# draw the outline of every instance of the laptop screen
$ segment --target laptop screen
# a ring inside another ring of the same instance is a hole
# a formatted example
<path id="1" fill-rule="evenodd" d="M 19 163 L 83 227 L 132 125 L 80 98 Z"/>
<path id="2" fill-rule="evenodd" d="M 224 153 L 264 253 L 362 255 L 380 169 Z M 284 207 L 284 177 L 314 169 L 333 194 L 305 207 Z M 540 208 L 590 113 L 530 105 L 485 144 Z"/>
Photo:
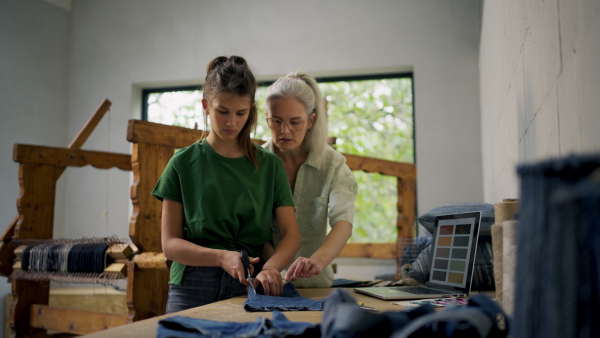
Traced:
<path id="1" fill-rule="evenodd" d="M 431 261 L 431 268 L 429 276 L 429 284 L 442 285 L 462 289 L 470 289 L 479 230 L 479 224 L 481 215 L 480 212 L 439 216 L 436 220 L 436 224 L 434 231 Z"/>

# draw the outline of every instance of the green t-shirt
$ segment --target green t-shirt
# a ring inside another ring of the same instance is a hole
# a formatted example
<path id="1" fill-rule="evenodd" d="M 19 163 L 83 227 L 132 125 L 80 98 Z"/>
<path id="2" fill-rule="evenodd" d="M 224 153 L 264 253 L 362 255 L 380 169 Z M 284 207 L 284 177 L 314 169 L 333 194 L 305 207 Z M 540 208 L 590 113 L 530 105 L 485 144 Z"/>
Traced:
<path id="1" fill-rule="evenodd" d="M 184 214 L 184 239 L 208 248 L 230 250 L 230 251 L 244 249 L 253 257 L 260 256 L 264 243 L 270 240 L 272 236 L 270 222 L 275 209 L 281 206 L 294 206 L 293 198 L 281 160 L 274 154 L 257 146 L 257 152 L 260 165 L 258 170 L 246 157 L 234 158 L 223 157 L 214 151 L 206 141 L 179 150 L 170 160 L 154 189 L 152 194 L 160 200 L 169 199 L 183 204 Z M 181 284 L 185 265 L 173 261 L 170 272 L 170 284 Z"/>

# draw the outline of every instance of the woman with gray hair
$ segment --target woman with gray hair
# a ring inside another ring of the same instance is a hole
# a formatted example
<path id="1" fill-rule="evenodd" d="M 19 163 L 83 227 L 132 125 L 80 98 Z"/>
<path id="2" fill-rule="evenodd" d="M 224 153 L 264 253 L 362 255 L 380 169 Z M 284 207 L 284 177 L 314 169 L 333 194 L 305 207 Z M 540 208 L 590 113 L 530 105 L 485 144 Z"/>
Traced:
<path id="1" fill-rule="evenodd" d="M 305 72 L 297 71 L 280 78 L 268 88 L 266 96 L 266 114 L 272 137 L 263 147 L 276 154 L 283 162 L 294 199 L 297 220 L 301 235 L 301 247 L 294 261 L 288 268 L 284 278 L 289 281 L 293 281 L 296 287 L 330 287 L 334 278 L 330 264 L 338 255 L 352 234 L 352 226 L 355 210 L 354 204 L 357 194 L 357 186 L 353 175 L 346 163 L 345 157 L 328 145 L 327 140 L 328 129 L 325 103 L 315 78 Z M 273 243 L 276 248 L 280 242 L 279 232 L 274 230 Z M 268 257 L 271 247 L 267 245 L 264 251 Z M 327 233 L 328 218 L 332 230 Z"/>

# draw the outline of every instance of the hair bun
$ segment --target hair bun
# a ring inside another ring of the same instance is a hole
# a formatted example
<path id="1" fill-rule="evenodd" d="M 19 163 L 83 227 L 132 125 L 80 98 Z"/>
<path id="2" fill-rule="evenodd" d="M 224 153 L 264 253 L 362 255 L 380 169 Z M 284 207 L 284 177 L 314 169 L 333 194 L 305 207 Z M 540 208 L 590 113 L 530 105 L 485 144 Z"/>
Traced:
<path id="1" fill-rule="evenodd" d="M 228 58 L 224 56 L 220 56 L 215 58 L 208 64 L 206 73 L 208 74 L 223 64 L 227 62 Z"/>
<path id="2" fill-rule="evenodd" d="M 248 67 L 248 65 L 245 59 L 242 57 L 234 55 L 232 55 L 229 59 L 232 63 L 237 65 L 241 65 L 245 67 Z"/>

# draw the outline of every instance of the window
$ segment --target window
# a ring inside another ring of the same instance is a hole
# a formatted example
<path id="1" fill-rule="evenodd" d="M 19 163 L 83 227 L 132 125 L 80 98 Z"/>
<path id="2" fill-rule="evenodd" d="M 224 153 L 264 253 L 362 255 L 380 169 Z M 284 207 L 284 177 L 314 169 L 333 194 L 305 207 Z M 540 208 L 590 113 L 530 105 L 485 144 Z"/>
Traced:
<path id="1" fill-rule="evenodd" d="M 340 152 L 389 160 L 411 163 L 415 163 L 413 99 L 413 83 L 412 74 L 403 73 L 372 76 L 325 78 L 317 78 L 328 105 L 329 135 L 336 138 L 335 148 Z M 350 242 L 394 242 L 397 236 L 395 224 L 397 216 L 396 201 L 397 192 L 395 178 L 361 172 L 354 172 L 359 189 L 359 195 L 356 202 L 357 209 L 354 224 L 354 233 Z M 150 89 L 143 91 L 143 118 L 155 122 L 192 128 L 204 129 L 201 100 L 201 89 L 197 87 Z M 257 92 L 259 124 L 253 138 L 266 140 L 271 136 L 264 117 L 266 88 L 271 83 L 262 83 Z"/>

